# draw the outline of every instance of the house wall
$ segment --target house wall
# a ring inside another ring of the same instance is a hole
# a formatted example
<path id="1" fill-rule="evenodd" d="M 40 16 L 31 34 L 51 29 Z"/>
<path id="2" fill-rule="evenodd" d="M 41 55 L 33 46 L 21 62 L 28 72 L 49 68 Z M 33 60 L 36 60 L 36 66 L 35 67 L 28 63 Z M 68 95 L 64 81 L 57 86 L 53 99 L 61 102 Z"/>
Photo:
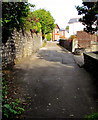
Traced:
<path id="1" fill-rule="evenodd" d="M 67 40 L 70 36 L 69 32 L 65 31 L 65 37 Z"/>
<path id="2" fill-rule="evenodd" d="M 62 39 L 60 38 L 65 39 L 69 37 L 69 33 L 68 32 L 64 30 L 60 30 L 60 27 L 59 29 L 58 24 L 53 31 L 52 34 L 52 41 Z"/>
<path id="3" fill-rule="evenodd" d="M 74 23 L 70 23 L 69 26 L 69 34 L 70 36 L 73 35 L 77 34 L 77 31 L 79 31 L 83 30 L 84 26 L 83 27 L 82 23 L 78 22 Z"/>
<path id="4" fill-rule="evenodd" d="M 54 40 L 58 40 L 59 38 L 59 30 L 60 29 L 56 28 L 53 30 L 52 37 L 53 42 Z"/>
<path id="5" fill-rule="evenodd" d="M 60 37 L 66 38 L 65 30 L 62 30 L 60 31 L 59 32 Z"/>

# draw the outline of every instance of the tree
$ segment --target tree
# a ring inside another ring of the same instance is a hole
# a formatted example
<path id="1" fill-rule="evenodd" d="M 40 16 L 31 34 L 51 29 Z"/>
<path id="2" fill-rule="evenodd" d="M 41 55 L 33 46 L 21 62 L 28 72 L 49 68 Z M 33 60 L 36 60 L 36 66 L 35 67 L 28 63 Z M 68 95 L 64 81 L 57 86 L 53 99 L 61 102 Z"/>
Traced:
<path id="1" fill-rule="evenodd" d="M 15 28 L 19 31 L 21 28 L 23 32 L 23 30 L 26 20 L 25 18 L 28 16 L 29 10 L 30 12 L 29 6 L 33 7 L 35 6 L 28 3 L 24 2 L 2 2 L 2 42 L 5 43 L 6 43 L 6 40 L 7 42 L 9 35 L 11 38 L 11 33 L 12 35 L 13 31 Z"/>
<path id="2" fill-rule="evenodd" d="M 25 25 L 25 29 L 31 31 L 29 30 L 36 32 L 36 33 L 41 32 L 41 25 L 38 18 L 36 18 L 35 14 L 34 16 L 32 12 L 29 12 L 27 17 L 26 20 Z"/>
<path id="3" fill-rule="evenodd" d="M 68 33 L 69 31 L 69 26 L 65 26 L 67 27 L 65 28 Z"/>
<path id="4" fill-rule="evenodd" d="M 80 7 L 81 6 L 77 6 L 76 8 L 78 12 L 79 15 L 84 15 L 82 16 L 84 17 L 80 18 L 80 22 L 84 23 L 83 24 L 84 26 L 85 24 L 85 26 L 84 30 L 89 33 L 94 34 L 98 29 L 98 17 L 97 19 L 96 14 L 98 14 L 98 1 L 96 2 L 85 2 L 81 3 L 84 5 Z"/>
<path id="5" fill-rule="evenodd" d="M 42 36 L 43 40 L 45 38 L 45 34 L 51 33 L 55 26 L 53 17 L 52 17 L 50 12 L 43 9 L 40 9 L 35 11 L 34 10 L 33 15 L 37 16 L 35 17 L 38 18 L 41 25 Z"/>

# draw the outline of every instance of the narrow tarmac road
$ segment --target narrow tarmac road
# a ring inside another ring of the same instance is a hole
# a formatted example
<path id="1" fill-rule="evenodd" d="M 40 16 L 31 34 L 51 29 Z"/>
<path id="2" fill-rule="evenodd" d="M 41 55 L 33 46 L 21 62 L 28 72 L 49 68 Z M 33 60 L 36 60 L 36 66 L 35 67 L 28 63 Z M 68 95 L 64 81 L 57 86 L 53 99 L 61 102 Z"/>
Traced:
<path id="1" fill-rule="evenodd" d="M 84 118 L 85 115 L 98 111 L 98 102 L 95 98 L 97 92 L 93 82 L 94 82 L 94 77 L 93 79 L 87 71 L 83 68 L 79 68 L 79 67 L 74 60 L 72 54 L 66 50 L 64 50 L 57 45 L 56 42 L 48 42 L 47 46 L 43 48 L 41 48 L 37 54 L 31 56 L 31 57 L 24 60 L 16 65 L 15 66 L 15 75 L 16 77 L 15 84 L 17 84 L 17 90 L 18 88 L 17 94 L 18 96 L 26 107 L 27 111 L 26 110 L 23 116 L 27 119 L 32 118 Z"/>

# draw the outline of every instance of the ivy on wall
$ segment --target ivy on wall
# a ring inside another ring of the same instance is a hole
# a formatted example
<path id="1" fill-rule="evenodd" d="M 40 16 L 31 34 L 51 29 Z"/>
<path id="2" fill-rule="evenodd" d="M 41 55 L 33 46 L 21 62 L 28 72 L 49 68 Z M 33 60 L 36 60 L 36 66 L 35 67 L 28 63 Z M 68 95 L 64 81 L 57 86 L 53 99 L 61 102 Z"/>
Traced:
<path id="1" fill-rule="evenodd" d="M 33 7 L 35 6 L 28 3 L 24 2 L 2 2 L 2 42 L 5 43 L 6 43 L 6 42 L 9 36 L 10 37 L 13 32 L 14 28 L 16 28 L 18 32 L 21 28 L 23 30 L 26 20 L 26 16 L 27 17 L 30 10 L 29 6 L 31 5 L 31 7 Z"/>

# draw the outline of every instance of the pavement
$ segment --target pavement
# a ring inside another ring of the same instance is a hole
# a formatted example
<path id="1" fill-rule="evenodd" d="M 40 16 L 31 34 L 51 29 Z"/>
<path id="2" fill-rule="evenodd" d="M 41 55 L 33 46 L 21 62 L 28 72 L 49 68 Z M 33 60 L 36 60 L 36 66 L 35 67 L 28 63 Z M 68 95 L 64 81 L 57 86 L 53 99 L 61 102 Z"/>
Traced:
<path id="1" fill-rule="evenodd" d="M 83 67 L 84 63 L 84 56 L 82 55 L 73 55 L 74 57 L 74 59 L 76 63 L 79 67 Z"/>
<path id="2" fill-rule="evenodd" d="M 94 79 L 85 69 L 78 66 L 75 60 L 76 59 L 81 61 L 79 57 L 75 56 L 65 49 L 63 49 L 59 46 L 58 46 L 56 42 L 48 42 L 46 46 L 40 49 L 39 52 L 32 56 L 25 59 L 21 62 L 15 65 L 14 71 L 15 79 L 15 84 L 17 84 L 17 96 L 16 93 L 14 97 L 18 96 L 17 97 L 22 101 L 23 104 L 26 108 L 26 110 L 22 116 L 22 117 L 26 119 L 41 118 L 84 118 L 85 116 L 94 112 L 98 112 L 98 97 L 97 90 L 98 90 L 94 82 Z"/>

